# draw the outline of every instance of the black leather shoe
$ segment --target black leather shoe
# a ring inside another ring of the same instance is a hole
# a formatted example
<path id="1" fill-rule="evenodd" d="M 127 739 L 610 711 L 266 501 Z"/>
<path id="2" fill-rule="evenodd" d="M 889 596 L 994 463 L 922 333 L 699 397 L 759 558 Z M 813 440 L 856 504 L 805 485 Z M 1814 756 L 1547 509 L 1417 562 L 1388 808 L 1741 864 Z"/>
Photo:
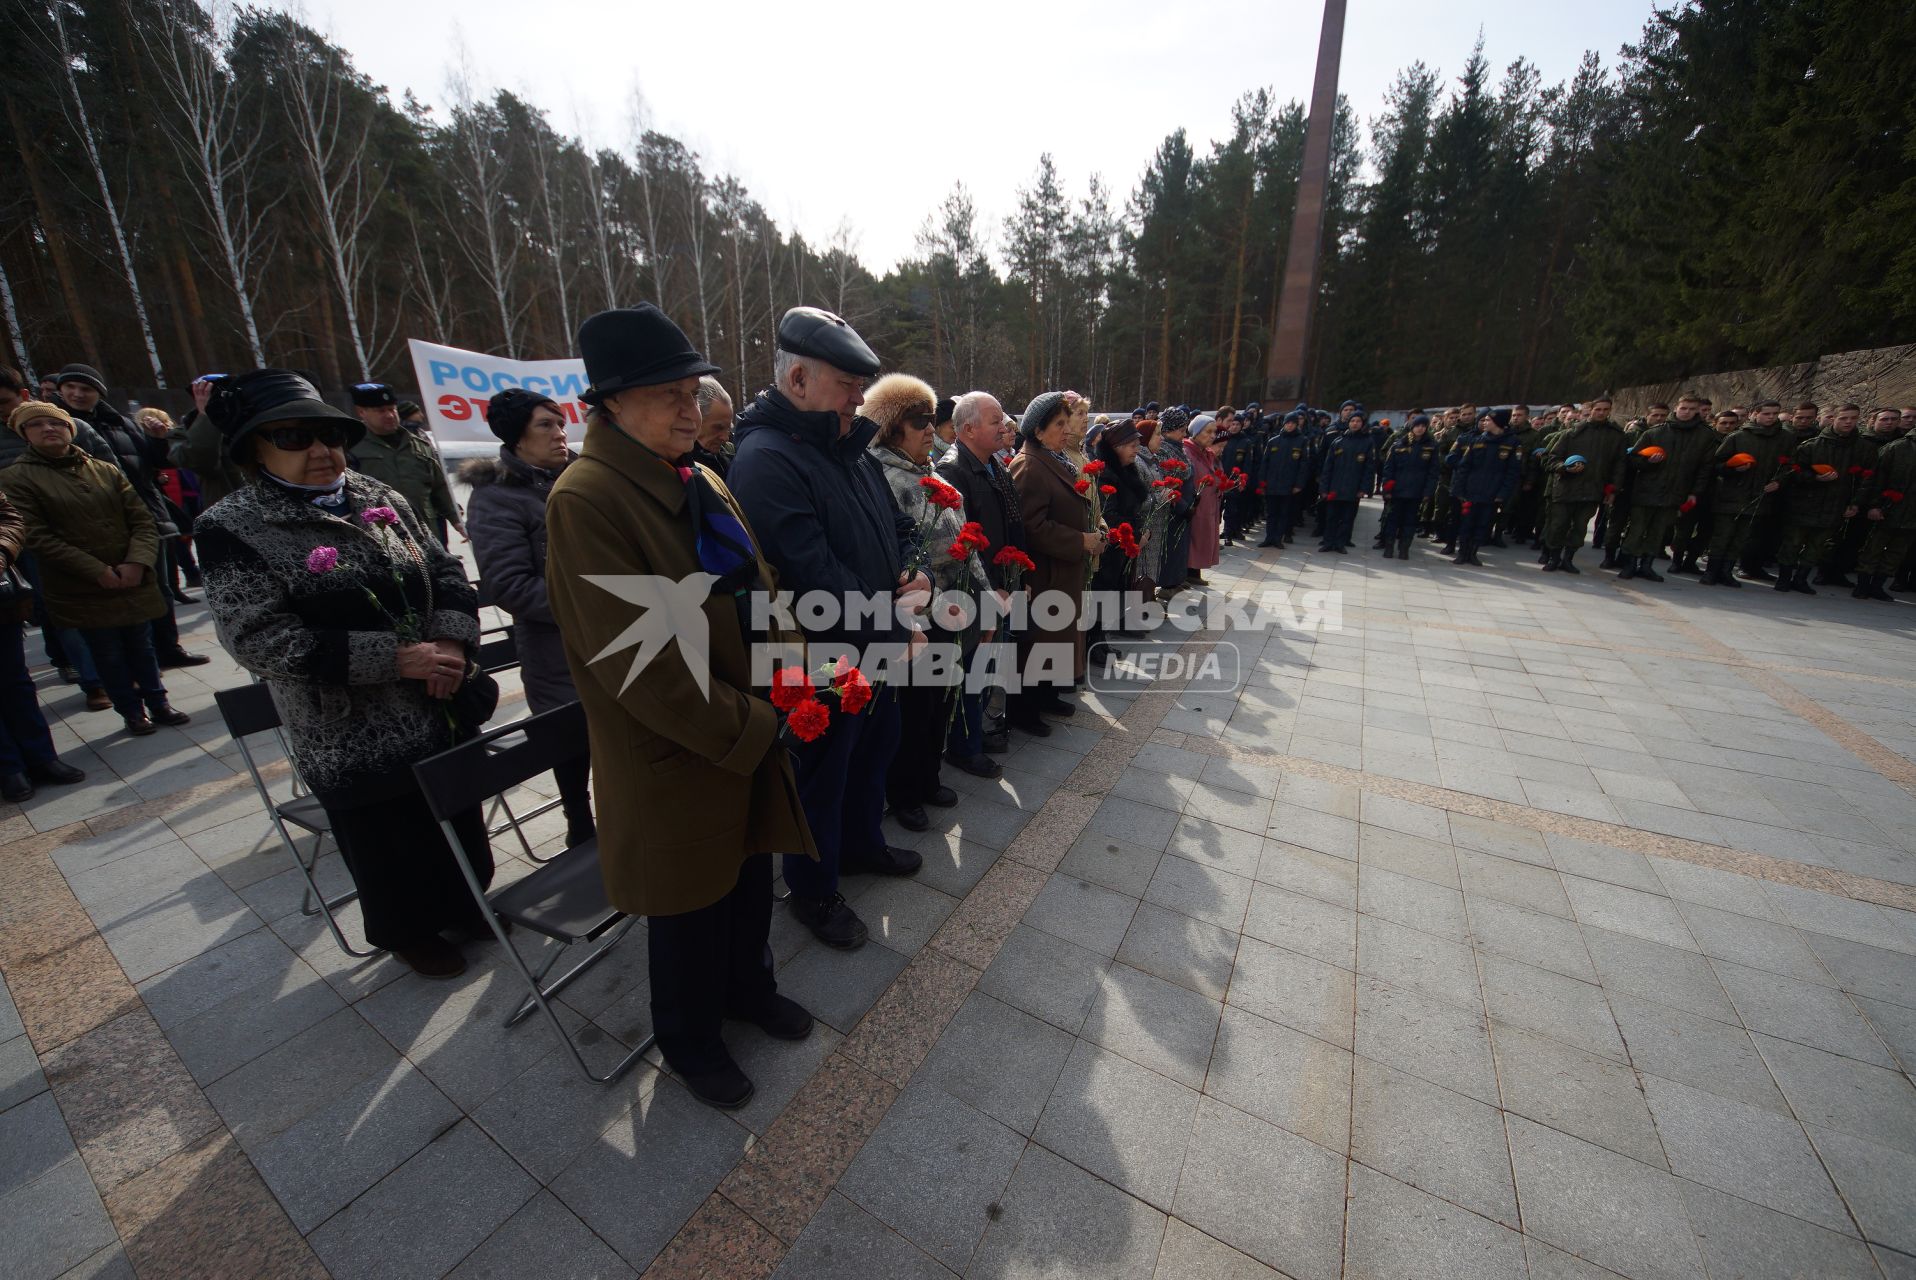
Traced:
<path id="1" fill-rule="evenodd" d="M 86 776 L 85 772 L 56 758 L 44 763 L 28 763 L 26 773 L 29 779 L 36 783 L 55 785 L 69 785 L 78 783 L 84 780 Z"/>
<path id="2" fill-rule="evenodd" d="M 904 876 L 916 873 L 922 865 L 922 856 L 916 851 L 895 846 L 887 846 L 876 853 L 857 856 L 842 856 L 840 866 L 841 874 L 864 874 Z"/>
<path id="3" fill-rule="evenodd" d="M 1041 738 L 1050 736 L 1052 730 L 1050 725 L 1045 722 L 1039 717 L 1034 715 L 1028 719 L 1022 718 L 1015 718 L 1011 721 L 1011 725 L 1030 735 Z"/>
<path id="4" fill-rule="evenodd" d="M 163 705 L 150 711 L 151 718 L 156 724 L 174 727 L 178 727 L 190 723 L 190 714 L 179 711 L 168 704 Z"/>
<path id="5" fill-rule="evenodd" d="M 35 793 L 34 785 L 23 772 L 0 775 L 0 799 L 12 803 L 21 803 L 32 798 Z"/>
<path id="6" fill-rule="evenodd" d="M 135 736 L 149 736 L 157 732 L 157 727 L 152 720 L 144 715 L 123 716 L 124 727 L 129 734 Z"/>
<path id="7" fill-rule="evenodd" d="M 1005 754 L 1010 750 L 1009 735 L 1008 730 L 1002 730 L 985 734 L 983 740 L 983 748 L 985 752 L 993 754 Z"/>
<path id="8" fill-rule="evenodd" d="M 754 1024 L 768 1035 L 785 1041 L 800 1041 L 809 1037 L 814 1025 L 814 1018 L 801 1005 L 785 996 L 774 994 L 764 1009 L 751 1013 L 727 1013 L 727 1017 Z"/>
<path id="9" fill-rule="evenodd" d="M 948 752 L 945 758 L 947 762 L 967 773 L 980 778 L 995 779 L 1002 775 L 1001 767 L 985 755 L 966 757 L 954 752 Z"/>
<path id="10" fill-rule="evenodd" d="M 695 1097 L 713 1108 L 725 1111 L 737 1110 L 747 1104 L 755 1094 L 755 1085 L 734 1063 L 728 1062 L 714 1070 L 700 1073 L 677 1072 L 682 1082 Z"/>
<path id="11" fill-rule="evenodd" d="M 1075 715 L 1077 708 L 1060 697 L 1055 696 L 1049 700 L 1040 704 L 1038 710 L 1041 715 L 1051 716 L 1061 718 L 1068 718 Z"/>
<path id="12" fill-rule="evenodd" d="M 941 785 L 929 796 L 923 802 L 934 807 L 947 808 L 955 807 L 959 801 L 959 796 L 952 788 Z"/>
<path id="13" fill-rule="evenodd" d="M 823 901 L 803 899 L 795 894 L 788 900 L 792 914 L 826 945 L 841 950 L 853 950 L 865 944 L 869 935 L 867 927 L 838 893 Z"/>
<path id="14" fill-rule="evenodd" d="M 904 828 L 913 832 L 923 832 L 929 828 L 930 821 L 922 805 L 913 805 L 899 806 L 895 805 L 891 807 L 891 815 Z"/>
<path id="15" fill-rule="evenodd" d="M 162 668 L 178 668 L 195 667 L 209 664 L 211 659 L 205 656 L 188 653 L 183 649 L 175 649 L 158 655 L 157 665 Z"/>
<path id="16" fill-rule="evenodd" d="M 447 980 L 463 974 L 468 966 L 457 946 L 439 937 L 434 937 L 407 948 L 395 948 L 392 953 L 422 978 L 433 980 Z"/>

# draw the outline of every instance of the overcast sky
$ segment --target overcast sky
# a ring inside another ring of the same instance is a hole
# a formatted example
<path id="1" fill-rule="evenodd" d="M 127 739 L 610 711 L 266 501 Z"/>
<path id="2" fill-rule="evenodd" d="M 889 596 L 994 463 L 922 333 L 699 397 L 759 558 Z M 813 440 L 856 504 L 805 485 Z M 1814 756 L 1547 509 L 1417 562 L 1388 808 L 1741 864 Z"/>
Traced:
<path id="1" fill-rule="evenodd" d="M 1308 98 L 1322 11 L 1316 0 L 978 0 L 949 4 L 855 0 L 805 6 L 732 0 L 668 3 L 609 0 L 310 0 L 293 8 L 349 51 L 358 66 L 398 96 L 405 89 L 443 109 L 450 67 L 463 40 L 478 89 L 509 88 L 546 109 L 555 127 L 607 146 L 626 143 L 633 87 L 643 93 L 655 127 L 683 139 L 705 158 L 708 170 L 735 173 L 780 224 L 822 244 L 847 216 L 857 229 L 860 258 L 879 272 L 912 253 L 915 230 L 957 179 L 970 186 L 982 215 L 994 220 L 1009 214 L 1043 150 L 1052 152 L 1074 200 L 1098 171 L 1121 205 L 1166 133 L 1184 126 L 1201 152 L 1228 131 L 1231 103 L 1248 88 L 1273 85 L 1280 100 Z M 1482 28 L 1495 77 L 1518 55 L 1536 63 L 1546 84 L 1569 78 L 1584 49 L 1596 49 L 1611 67 L 1622 44 L 1635 40 L 1651 10 L 1650 0 L 1586 0 L 1573 4 L 1486 0 L 1463 5 L 1416 0 L 1351 0 L 1339 84 L 1367 125 L 1398 69 L 1420 59 L 1454 77 Z"/>

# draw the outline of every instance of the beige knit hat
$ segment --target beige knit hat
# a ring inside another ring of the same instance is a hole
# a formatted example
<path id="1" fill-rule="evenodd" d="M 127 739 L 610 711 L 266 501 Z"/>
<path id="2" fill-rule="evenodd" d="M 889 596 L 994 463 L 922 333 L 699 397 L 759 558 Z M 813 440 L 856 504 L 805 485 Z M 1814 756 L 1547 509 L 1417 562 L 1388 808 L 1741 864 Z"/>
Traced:
<path id="1" fill-rule="evenodd" d="M 75 429 L 72 417 L 65 408 L 51 403 L 28 399 L 16 407 L 8 417 L 8 429 L 17 435 L 21 434 L 27 422 L 43 418 L 53 418 L 65 424 L 71 436 Z"/>

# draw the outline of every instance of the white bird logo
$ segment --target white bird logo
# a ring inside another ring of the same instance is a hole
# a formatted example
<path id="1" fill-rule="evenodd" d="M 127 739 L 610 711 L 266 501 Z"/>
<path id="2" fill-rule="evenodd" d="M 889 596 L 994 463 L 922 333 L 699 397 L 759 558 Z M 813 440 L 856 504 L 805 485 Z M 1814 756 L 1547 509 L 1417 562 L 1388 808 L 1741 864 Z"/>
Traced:
<path id="1" fill-rule="evenodd" d="M 719 576 L 701 570 L 682 579 L 653 575 L 581 575 L 583 580 L 643 610 L 639 617 L 589 661 L 595 662 L 634 645 L 637 649 L 619 693 L 625 692 L 641 671 L 675 638 L 683 660 L 702 696 L 709 698 L 709 625 L 702 608 Z"/>

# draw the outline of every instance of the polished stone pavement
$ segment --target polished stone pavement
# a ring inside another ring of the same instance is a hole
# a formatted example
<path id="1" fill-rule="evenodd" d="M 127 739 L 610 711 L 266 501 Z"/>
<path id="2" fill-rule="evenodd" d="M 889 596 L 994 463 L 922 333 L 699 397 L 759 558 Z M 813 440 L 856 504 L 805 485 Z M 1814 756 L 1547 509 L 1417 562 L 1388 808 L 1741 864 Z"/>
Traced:
<path id="1" fill-rule="evenodd" d="M 60 745 L 91 779 L 0 816 L 0 1248 L 1 1275 L 723 1276 L 1566 1277 L 1916 1277 L 1916 691 L 1909 606 L 1538 574 L 1526 553 L 1486 551 L 1489 569 L 1235 549 L 1211 576 L 1215 596 L 1340 592 L 1341 626 L 1316 632 L 1224 630 L 1192 642 L 1234 646 L 1247 680 L 1234 693 L 1099 694 L 1047 740 L 1015 736 L 1002 782 L 946 776 L 964 798 L 912 842 L 928 863 L 913 880 L 848 882 L 875 941 L 849 956 L 819 948 L 778 916 L 780 984 L 822 1019 L 803 1046 L 734 1037 L 759 1096 L 731 1117 L 705 1109 L 650 1063 L 609 1090 L 583 1082 L 541 1023 L 500 1026 L 519 989 L 488 946 L 457 983 L 424 983 L 390 960 L 350 961 L 299 907 L 298 885 L 211 706 L 211 690 L 240 682 L 196 606 L 182 620 L 215 664 L 169 678 L 193 726 L 134 741 L 43 675 Z M 564 997 L 566 1016 L 607 1060 L 646 1025 L 644 938 L 640 934 Z M 531 824 L 534 845 L 557 840 L 557 814 Z M 501 879 L 527 869 L 502 846 Z"/>

